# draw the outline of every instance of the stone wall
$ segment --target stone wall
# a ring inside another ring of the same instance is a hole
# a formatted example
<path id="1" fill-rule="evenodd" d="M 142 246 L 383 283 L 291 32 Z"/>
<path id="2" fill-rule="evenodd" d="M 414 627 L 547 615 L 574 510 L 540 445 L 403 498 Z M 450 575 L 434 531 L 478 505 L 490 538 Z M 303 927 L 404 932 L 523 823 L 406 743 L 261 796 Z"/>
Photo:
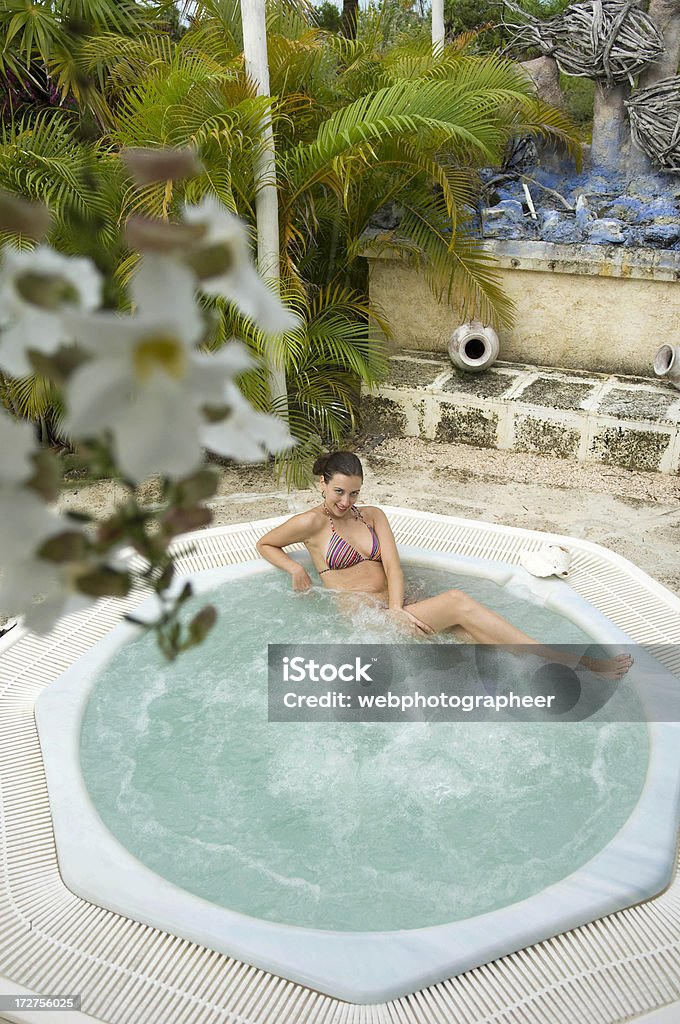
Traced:
<path id="1" fill-rule="evenodd" d="M 484 247 L 497 256 L 503 287 L 518 307 L 514 327 L 499 330 L 501 360 L 600 372 L 653 376 L 652 359 L 661 344 L 680 344 L 680 252 L 587 245 L 560 245 L 541 241 L 487 240 Z M 394 350 L 446 351 L 449 336 L 462 320 L 454 306 L 437 302 L 421 274 L 398 259 L 368 257 L 371 299 L 386 311 L 394 334 Z"/>
<path id="2" fill-rule="evenodd" d="M 453 368 L 448 357 L 436 353 L 410 352 L 391 357 L 388 377 L 372 394 L 364 393 L 361 405 L 362 427 L 367 434 L 385 437 L 424 437 L 440 442 L 538 454 L 641 471 L 676 474 L 680 466 L 680 392 L 667 383 L 620 376 L 551 369 L 502 362 L 481 374 L 463 374 Z"/>

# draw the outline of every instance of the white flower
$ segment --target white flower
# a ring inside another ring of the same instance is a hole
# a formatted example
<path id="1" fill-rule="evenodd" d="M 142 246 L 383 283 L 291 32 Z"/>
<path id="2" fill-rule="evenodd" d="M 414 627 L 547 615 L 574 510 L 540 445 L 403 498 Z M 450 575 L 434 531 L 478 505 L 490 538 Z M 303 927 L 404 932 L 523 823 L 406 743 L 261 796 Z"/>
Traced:
<path id="1" fill-rule="evenodd" d="M 11 573 L 0 585 L 0 608 L 7 616 L 23 615 L 27 626 L 35 633 L 44 634 L 50 631 L 56 622 L 63 614 L 77 611 L 93 604 L 95 599 L 78 592 L 75 587 L 78 575 L 83 571 L 79 565 L 80 573 L 75 574 L 73 563 L 53 563 L 42 559 L 28 557 L 13 564 Z"/>
<path id="2" fill-rule="evenodd" d="M 66 531 L 73 532 L 75 528 L 71 522 L 53 512 L 31 491 L 21 488 L 0 488 L 0 562 L 3 572 L 3 578 L 0 584 L 0 611 L 8 615 L 24 614 L 28 627 L 41 634 L 49 631 L 69 600 L 76 598 L 71 610 L 91 604 L 93 600 L 85 595 L 76 595 L 75 582 L 83 567 L 72 562 L 56 563 L 37 557 L 36 552 L 47 539 Z"/>
<path id="3" fill-rule="evenodd" d="M 33 475 L 34 469 L 31 459 L 32 454 L 38 450 L 35 439 L 34 430 L 32 426 L 25 422 L 19 422 L 3 412 L 0 415 L 0 450 L 2 457 L 0 464 L 0 487 L 4 485 L 16 485 L 24 482 Z"/>
<path id="4" fill-rule="evenodd" d="M 36 494 L 29 489 L 4 487 L 0 491 L 0 565 L 7 566 L 34 553 L 46 539 L 71 527 L 66 520 L 54 514 Z"/>
<path id="5" fill-rule="evenodd" d="M 220 296 L 235 304 L 240 312 L 254 321 L 263 332 L 274 335 L 293 330 L 300 326 L 300 320 L 282 305 L 278 297 L 269 290 L 251 262 L 250 248 L 245 224 L 227 209 L 213 196 L 205 196 L 199 205 L 184 206 L 184 220 L 189 223 L 204 226 L 204 234 L 201 240 L 201 249 L 215 249 L 217 262 L 223 264 L 213 276 L 201 277 L 200 287 L 207 295 Z"/>
<path id="6" fill-rule="evenodd" d="M 230 406 L 231 412 L 225 419 L 203 426 L 200 433 L 201 440 L 208 450 L 240 462 L 253 462 L 262 461 L 268 453 L 276 453 L 292 447 L 295 443 L 284 421 L 275 416 L 263 413 L 255 409 L 244 397 L 234 384 L 228 382 L 224 390 L 224 404 Z"/>
<path id="7" fill-rule="evenodd" d="M 0 368 L 12 376 L 22 376 L 34 373 L 26 354 L 29 348 L 48 354 L 55 352 L 68 338 L 62 322 L 61 311 L 69 306 L 91 311 L 101 304 L 102 278 L 89 259 L 67 257 L 46 246 L 41 246 L 31 251 L 22 251 L 6 245 L 0 270 Z"/>
<path id="8" fill-rule="evenodd" d="M 233 342 L 215 354 L 199 353 L 193 348 L 203 335 L 203 322 L 194 299 L 194 280 L 189 270 L 173 261 L 156 258 L 145 260 L 132 289 L 140 312 L 130 317 L 107 313 L 89 315 L 73 314 L 65 316 L 75 338 L 95 356 L 72 373 L 66 389 L 67 407 L 65 430 L 75 438 L 97 437 L 103 430 L 111 430 L 116 460 L 125 477 L 136 482 L 156 473 L 170 477 L 182 477 L 195 470 L 203 458 L 199 432 L 203 422 L 200 407 L 220 403 L 225 381 L 253 365 L 253 361 L 245 346 Z"/>

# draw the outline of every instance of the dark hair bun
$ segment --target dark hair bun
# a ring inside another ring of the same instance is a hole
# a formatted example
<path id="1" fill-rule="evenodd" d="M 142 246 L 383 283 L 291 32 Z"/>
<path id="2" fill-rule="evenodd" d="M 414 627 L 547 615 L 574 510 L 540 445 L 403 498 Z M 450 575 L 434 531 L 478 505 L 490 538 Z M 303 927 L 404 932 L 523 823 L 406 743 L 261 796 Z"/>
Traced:
<path id="1" fill-rule="evenodd" d="M 326 466 L 331 456 L 330 453 L 324 453 L 317 457 L 312 467 L 312 471 L 315 476 L 325 473 Z"/>
<path id="2" fill-rule="evenodd" d="M 319 456 L 314 463 L 313 468 L 314 475 L 323 475 L 326 484 L 337 473 L 349 476 L 359 476 L 363 481 L 363 470 L 360 460 L 353 452 L 345 451 L 330 452 Z"/>

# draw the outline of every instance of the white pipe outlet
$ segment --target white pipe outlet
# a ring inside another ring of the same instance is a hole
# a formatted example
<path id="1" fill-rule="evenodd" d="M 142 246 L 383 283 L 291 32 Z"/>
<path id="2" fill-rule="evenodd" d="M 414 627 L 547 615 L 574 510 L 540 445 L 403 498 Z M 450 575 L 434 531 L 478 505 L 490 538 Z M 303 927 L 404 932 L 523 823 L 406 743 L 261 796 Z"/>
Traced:
<path id="1" fill-rule="evenodd" d="M 493 328 L 484 326 L 481 322 L 473 321 L 459 326 L 453 333 L 449 341 L 448 348 L 449 355 L 455 367 L 462 371 L 475 373 L 488 369 L 497 360 L 499 352 L 499 339 Z"/>

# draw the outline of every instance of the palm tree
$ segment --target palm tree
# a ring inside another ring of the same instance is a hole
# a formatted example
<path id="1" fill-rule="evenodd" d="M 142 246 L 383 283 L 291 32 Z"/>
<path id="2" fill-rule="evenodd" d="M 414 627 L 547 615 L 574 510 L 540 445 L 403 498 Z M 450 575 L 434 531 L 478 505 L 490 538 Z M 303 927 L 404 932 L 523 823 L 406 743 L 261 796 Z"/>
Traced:
<path id="1" fill-rule="evenodd" d="M 379 335 L 389 332 L 387 318 L 369 302 L 362 252 L 392 250 L 419 267 L 434 291 L 488 321 L 510 322 L 513 309 L 500 288 L 494 265 L 468 228 L 477 195 L 477 167 L 499 162 L 507 140 L 517 134 L 540 134 L 574 146 L 577 134 L 565 115 L 539 102 L 518 66 L 496 57 L 473 58 L 454 45 L 433 58 L 428 40 L 383 50 L 378 23 L 359 40 L 349 41 L 315 29 L 309 8 L 292 0 L 269 8 L 268 35 L 272 99 L 257 98 L 244 73 L 236 0 L 200 0 L 188 30 L 176 39 L 152 30 L 128 36 L 110 32 L 80 41 L 78 67 L 97 87 L 89 92 L 104 130 L 93 152 L 104 170 L 106 200 L 118 208 L 118 224 L 134 209 L 167 218 L 182 200 L 194 201 L 211 190 L 252 225 L 254 221 L 253 159 L 258 147 L 263 104 L 271 106 L 277 145 L 283 292 L 302 316 L 304 327 L 279 341 L 288 376 L 292 425 L 302 439 L 287 467 L 288 479 L 300 479 L 304 455 L 324 441 L 338 442 L 354 422 L 360 384 L 375 385 L 384 372 L 386 357 Z M 121 146 L 150 145 L 194 145 L 201 153 L 205 173 L 185 183 L 132 190 L 108 165 Z M 56 179 L 72 201 L 84 203 L 74 184 L 63 179 L 69 140 L 62 134 L 50 140 L 42 132 L 43 162 L 19 183 L 9 161 L 0 156 L 0 182 L 19 191 L 47 189 L 61 203 Z M 213 345 L 233 332 L 245 337 L 257 352 L 264 342 L 251 325 L 235 322 L 234 311 L 220 306 Z M 398 229 L 370 238 L 365 233 L 378 208 L 392 201 L 403 211 Z M 262 372 L 245 379 L 250 396 L 264 409 L 269 402 Z M 116 267 L 116 279 L 125 281 L 135 257 L 128 254 Z"/>

